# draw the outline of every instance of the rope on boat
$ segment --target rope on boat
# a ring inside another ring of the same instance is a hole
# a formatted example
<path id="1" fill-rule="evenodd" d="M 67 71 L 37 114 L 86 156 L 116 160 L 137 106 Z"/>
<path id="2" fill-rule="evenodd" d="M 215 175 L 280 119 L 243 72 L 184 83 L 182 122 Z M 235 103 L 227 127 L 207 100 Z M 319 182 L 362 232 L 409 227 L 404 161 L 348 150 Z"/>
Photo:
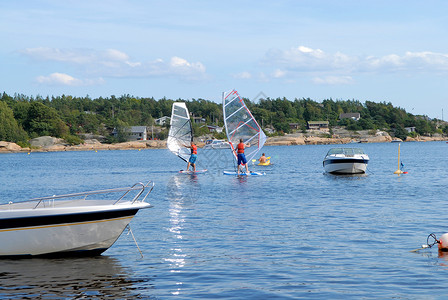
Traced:
<path id="1" fill-rule="evenodd" d="M 128 236 L 129 234 L 130 233 L 134 241 L 136 246 L 137 246 L 137 248 L 140 253 L 142 258 L 144 257 L 142 251 L 141 251 L 135 238 L 131 229 L 130 225 L 129 224 L 127 225 L 128 231 Z"/>
<path id="2" fill-rule="evenodd" d="M 432 233 L 428 235 L 427 239 L 427 243 L 422 245 L 421 248 L 416 249 L 409 251 L 412 252 L 416 252 L 420 250 L 422 250 L 428 248 L 432 248 L 434 245 L 439 244 L 440 244 L 440 239 L 439 241 L 434 233 Z M 430 244 L 430 238 L 434 239 L 433 240 Z"/>

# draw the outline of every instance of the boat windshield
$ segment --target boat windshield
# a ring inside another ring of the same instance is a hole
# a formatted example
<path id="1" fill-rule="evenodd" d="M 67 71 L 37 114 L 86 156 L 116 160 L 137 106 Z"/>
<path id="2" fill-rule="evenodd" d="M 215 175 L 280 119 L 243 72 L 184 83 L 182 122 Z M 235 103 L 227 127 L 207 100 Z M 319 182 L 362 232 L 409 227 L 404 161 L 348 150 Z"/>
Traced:
<path id="1" fill-rule="evenodd" d="M 361 155 L 366 153 L 360 148 L 333 148 L 328 151 L 327 156 L 330 155 L 336 155 L 338 154 L 343 155 L 348 157 L 356 155 Z"/>

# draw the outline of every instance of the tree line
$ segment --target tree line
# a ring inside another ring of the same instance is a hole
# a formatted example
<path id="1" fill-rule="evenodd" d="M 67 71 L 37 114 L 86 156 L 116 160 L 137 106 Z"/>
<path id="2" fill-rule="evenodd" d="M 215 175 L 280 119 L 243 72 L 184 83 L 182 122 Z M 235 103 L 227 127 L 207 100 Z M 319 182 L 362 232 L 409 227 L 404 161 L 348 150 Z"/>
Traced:
<path id="1" fill-rule="evenodd" d="M 123 128 L 131 126 L 154 126 L 154 120 L 163 116 L 170 116 L 173 102 L 181 101 L 186 103 L 189 110 L 194 117 L 205 118 L 206 124 L 223 126 L 222 105 L 209 100 L 202 99 L 182 100 L 165 99 L 143 98 L 128 95 L 93 98 L 87 97 L 60 96 L 34 97 L 19 94 L 9 95 L 4 92 L 0 98 L 0 140 L 14 142 L 26 147 L 29 139 L 46 135 L 63 138 L 69 143 L 78 144 L 82 142 L 81 135 L 87 133 L 105 136 L 108 142 L 119 141 L 110 134 L 114 128 Z M 306 130 L 307 121 L 328 121 L 331 128 L 335 126 L 344 126 L 349 130 L 384 130 L 399 138 L 405 138 L 408 134 L 404 127 L 415 127 L 416 131 L 414 135 L 431 135 L 435 133 L 448 133 L 448 126 L 439 120 L 410 114 L 403 109 L 384 102 L 377 103 L 369 101 L 362 103 L 356 100 L 335 100 L 329 99 L 318 102 L 308 98 L 289 100 L 285 98 L 265 98 L 256 103 L 244 98 L 246 104 L 263 128 L 274 128 L 277 134 L 291 133 L 290 123 L 297 123 L 301 129 Z M 340 113 L 360 113 L 361 118 L 358 122 L 351 119 L 339 119 Z M 196 137 L 208 133 L 208 129 L 198 124 L 193 124 Z M 168 129 L 166 125 L 156 136 L 161 139 L 166 138 Z"/>

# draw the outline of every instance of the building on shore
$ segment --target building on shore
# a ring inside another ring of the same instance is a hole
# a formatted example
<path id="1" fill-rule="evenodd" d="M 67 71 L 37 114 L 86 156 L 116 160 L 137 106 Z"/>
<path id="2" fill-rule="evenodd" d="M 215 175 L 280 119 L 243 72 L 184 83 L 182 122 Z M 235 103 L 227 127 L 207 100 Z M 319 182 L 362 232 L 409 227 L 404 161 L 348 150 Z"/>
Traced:
<path id="1" fill-rule="evenodd" d="M 147 127 L 145 126 L 130 126 L 132 127 L 128 127 L 123 130 L 123 134 L 125 134 L 128 141 L 143 140 L 147 140 Z M 119 129 L 118 131 L 115 127 L 112 133 L 116 139 L 119 135 L 120 134 Z"/>
<path id="2" fill-rule="evenodd" d="M 307 123 L 309 131 L 310 130 L 328 131 L 329 131 L 329 122 L 327 121 L 308 121 Z"/>
<path id="3" fill-rule="evenodd" d="M 341 120 L 347 118 L 357 121 L 360 119 L 360 113 L 342 113 L 339 115 L 339 119 Z"/>

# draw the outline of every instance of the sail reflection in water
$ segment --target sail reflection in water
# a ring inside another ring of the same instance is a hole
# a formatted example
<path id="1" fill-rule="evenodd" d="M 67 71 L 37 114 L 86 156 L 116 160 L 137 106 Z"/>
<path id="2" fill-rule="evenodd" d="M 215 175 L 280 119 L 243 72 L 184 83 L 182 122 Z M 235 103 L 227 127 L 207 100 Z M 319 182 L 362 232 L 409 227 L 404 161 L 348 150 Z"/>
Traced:
<path id="1" fill-rule="evenodd" d="M 186 252 L 189 250 L 184 248 L 185 229 L 186 217 L 185 211 L 198 196 L 200 186 L 197 180 L 197 175 L 191 174 L 193 175 L 178 175 L 172 176 L 168 183 L 169 214 L 170 220 L 170 226 L 168 229 L 171 234 L 171 238 L 169 239 L 170 247 L 169 256 L 164 259 L 169 265 L 169 269 L 171 273 L 180 273 L 182 268 L 188 263 L 187 258 L 188 256 L 193 257 Z M 182 282 L 173 277 L 171 278 L 177 281 L 173 284 L 177 288 L 171 291 L 171 294 L 178 295 L 182 292 Z"/>
<path id="2" fill-rule="evenodd" d="M 51 259 L 0 260 L 0 280 L 1 284 L 0 293 L 0 298 L 15 299 L 48 298 L 110 298 L 127 299 L 139 297 L 139 292 L 136 287 L 140 281 L 131 278 L 132 276 L 129 271 L 121 266 L 118 260 L 105 256 L 100 256 L 89 258 Z"/>
<path id="3" fill-rule="evenodd" d="M 174 242 L 174 246 L 170 249 L 172 257 L 164 259 L 170 263 L 172 268 L 171 272 L 178 272 L 180 268 L 185 265 L 185 254 L 183 254 L 179 241 L 183 239 L 182 232 L 182 227 L 185 221 L 184 217 L 182 213 L 183 196 L 180 187 L 181 182 L 179 176 L 174 176 L 171 182 L 173 183 L 172 187 L 173 187 L 170 191 L 170 205 L 169 209 L 170 221 L 171 226 L 168 230 L 173 234 Z"/>

